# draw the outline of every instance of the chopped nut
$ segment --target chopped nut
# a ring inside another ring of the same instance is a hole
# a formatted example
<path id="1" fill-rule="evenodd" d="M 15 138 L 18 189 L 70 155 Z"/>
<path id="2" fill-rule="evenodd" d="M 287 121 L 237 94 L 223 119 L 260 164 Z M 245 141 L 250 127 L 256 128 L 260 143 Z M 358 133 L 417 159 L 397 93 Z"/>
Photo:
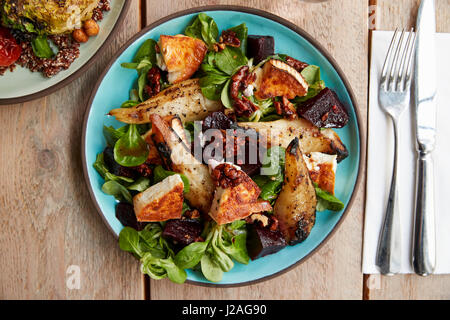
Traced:
<path id="1" fill-rule="evenodd" d="M 226 163 L 221 163 L 214 168 L 211 175 L 216 186 L 219 187 L 226 188 L 233 187 L 241 183 L 245 177 L 245 173 L 237 169 L 233 165 Z"/>
<path id="2" fill-rule="evenodd" d="M 73 39 L 78 42 L 80 43 L 84 43 L 87 42 L 89 37 L 88 36 L 83 29 L 75 29 L 72 34 Z"/>
<path id="3" fill-rule="evenodd" d="M 224 30 L 221 35 L 219 39 L 219 43 L 214 44 L 214 50 L 217 52 L 224 50 L 227 46 L 236 47 L 240 47 L 241 43 L 235 32 L 230 30 Z"/>
<path id="4" fill-rule="evenodd" d="M 283 97 L 281 102 L 277 101 L 274 102 L 274 106 L 276 110 L 277 114 L 284 116 L 289 119 L 292 120 L 297 118 L 296 110 L 294 105 L 285 97 Z"/>
<path id="5" fill-rule="evenodd" d="M 99 32 L 99 26 L 95 20 L 91 19 L 87 20 L 83 23 L 83 28 L 85 32 L 89 37 L 92 36 L 96 36 Z"/>

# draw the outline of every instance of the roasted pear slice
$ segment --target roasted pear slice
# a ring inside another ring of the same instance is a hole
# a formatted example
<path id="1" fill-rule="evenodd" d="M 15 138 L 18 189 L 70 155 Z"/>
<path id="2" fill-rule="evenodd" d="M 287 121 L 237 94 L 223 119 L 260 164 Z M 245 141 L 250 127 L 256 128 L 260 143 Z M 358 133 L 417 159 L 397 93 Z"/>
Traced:
<path id="1" fill-rule="evenodd" d="M 175 172 L 183 174 L 189 179 L 190 184 L 190 188 L 189 192 L 185 194 L 185 197 L 190 204 L 204 214 L 208 214 L 214 194 L 215 188 L 207 166 L 198 161 L 190 152 L 188 146 L 182 141 L 186 141 L 185 133 L 182 129 L 183 127 L 180 118 L 175 116 L 165 120 L 157 115 L 152 115 L 152 138 L 161 157 L 167 168 Z"/>
<path id="2" fill-rule="evenodd" d="M 308 169 L 303 157 L 300 147 L 299 138 L 294 138 L 286 150 L 285 169 L 285 177 L 283 186 L 274 206 L 274 214 L 279 222 L 279 227 L 287 243 L 291 245 L 304 241 L 308 237 L 315 222 L 317 200 L 314 186 L 309 176 Z"/>
<path id="3" fill-rule="evenodd" d="M 266 138 L 269 145 L 278 145 L 286 148 L 295 137 L 299 139 L 301 151 L 306 154 L 313 152 L 319 152 L 327 154 L 337 155 L 338 163 L 348 156 L 348 152 L 345 146 L 340 139 L 336 132 L 331 129 L 325 129 L 321 130 L 307 120 L 300 118 L 301 119 L 291 120 L 284 119 L 268 122 L 256 122 L 238 123 L 242 127 L 255 129 L 261 136 Z"/>
<path id="4" fill-rule="evenodd" d="M 202 120 L 212 112 L 220 110 L 223 107 L 219 101 L 212 101 L 204 97 L 201 91 L 198 79 L 189 79 L 176 84 L 164 90 L 157 95 L 134 107 L 128 108 L 119 108 L 111 110 L 109 115 L 114 116 L 119 122 L 141 124 L 151 122 L 151 115 L 155 114 L 163 117 L 173 115 L 178 115 L 183 122 Z"/>

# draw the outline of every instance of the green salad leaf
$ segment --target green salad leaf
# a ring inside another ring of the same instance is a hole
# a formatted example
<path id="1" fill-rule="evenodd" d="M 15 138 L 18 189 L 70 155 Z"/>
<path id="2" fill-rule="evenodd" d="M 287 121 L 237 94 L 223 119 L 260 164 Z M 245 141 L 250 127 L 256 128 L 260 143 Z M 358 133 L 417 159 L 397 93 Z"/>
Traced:
<path id="1" fill-rule="evenodd" d="M 239 48 L 227 46 L 224 50 L 220 51 L 215 54 L 215 63 L 218 69 L 231 76 L 238 68 L 248 63 L 248 59 L 242 52 Z"/>
<path id="2" fill-rule="evenodd" d="M 235 32 L 237 37 L 240 41 L 240 48 L 245 56 L 247 48 L 248 29 L 245 23 L 243 23 L 239 25 L 231 28 L 227 30 L 229 30 Z"/>
<path id="3" fill-rule="evenodd" d="M 130 193 L 127 189 L 126 187 L 116 181 L 112 180 L 109 180 L 104 183 L 102 187 L 102 191 L 107 194 L 112 195 L 119 201 L 125 201 L 129 203 L 132 203 L 132 197 Z"/>
<path id="4" fill-rule="evenodd" d="M 140 47 L 134 57 L 133 62 L 127 63 L 122 63 L 121 66 L 128 69 L 132 69 L 136 70 L 138 74 L 138 78 L 137 82 L 138 86 L 138 95 L 140 102 L 145 101 L 144 90 L 148 80 L 147 75 L 148 71 L 156 64 L 156 49 L 157 43 L 152 39 L 147 39 Z M 130 105 L 132 104 L 127 103 L 127 107 L 133 106 L 136 104 Z M 122 107 L 125 107 L 123 104 Z"/>
<path id="5" fill-rule="evenodd" d="M 105 177 L 105 181 L 111 181 L 109 180 L 115 181 L 122 184 L 127 183 L 125 184 L 133 183 L 134 181 L 134 179 L 122 176 L 118 176 L 109 172 L 106 172 Z"/>
<path id="6" fill-rule="evenodd" d="M 34 54 L 39 58 L 44 58 L 48 59 L 53 57 L 55 54 L 49 44 L 49 41 L 45 35 L 39 35 L 32 40 L 31 43 Z"/>
<path id="7" fill-rule="evenodd" d="M 260 197 L 262 199 L 273 203 L 276 199 L 281 190 L 284 179 L 285 155 L 285 149 L 279 146 L 275 146 L 269 149 L 268 149 L 266 154 L 262 161 L 263 165 L 261 169 L 261 174 L 252 177 L 253 181 L 258 185 L 261 190 Z"/>
<path id="8" fill-rule="evenodd" d="M 124 228 L 119 235 L 119 245 L 122 250 L 130 252 L 141 261 L 141 271 L 154 279 L 161 279 L 167 277 L 173 282 L 182 283 L 186 280 L 186 273 L 184 269 L 200 269 L 207 280 L 216 282 L 221 280 L 224 272 L 231 270 L 234 265 L 233 260 L 243 264 L 248 264 L 249 260 L 246 245 L 246 222 L 242 220 L 225 225 L 218 225 L 213 222 L 207 222 L 202 234 L 206 240 L 202 242 L 194 242 L 183 248 L 175 255 L 171 247 L 163 237 L 161 223 L 149 223 L 141 232 L 128 227 Z"/>
<path id="9" fill-rule="evenodd" d="M 104 124 L 103 129 L 103 134 L 108 145 L 112 147 L 114 147 L 115 143 L 125 134 L 128 129 L 128 126 L 124 126 L 117 129 L 111 126 L 105 126 Z"/>
<path id="10" fill-rule="evenodd" d="M 106 174 L 109 173 L 109 170 L 106 165 L 104 161 L 104 156 L 103 152 L 97 155 L 96 160 L 93 165 L 93 166 L 96 170 L 102 177 L 103 178 L 105 178 Z"/>
<path id="11" fill-rule="evenodd" d="M 133 107 L 140 104 L 140 102 L 135 100 L 128 100 L 124 102 L 123 102 L 121 106 L 121 108 L 128 108 Z"/>
<path id="12" fill-rule="evenodd" d="M 184 283 L 187 277 L 186 271 L 175 264 L 173 256 L 173 251 L 167 247 L 165 240 L 161 237 L 162 229 L 160 225 L 156 223 L 150 223 L 141 231 L 137 231 L 132 228 L 128 227 L 123 228 L 119 235 L 119 245 L 122 250 L 132 253 L 136 257 L 140 259 L 141 265 L 141 272 L 148 275 L 154 279 L 160 279 L 168 277 L 172 282 L 179 283 Z"/>
<path id="13" fill-rule="evenodd" d="M 222 280 L 223 275 L 223 271 L 221 268 L 212 257 L 211 253 L 208 252 L 202 256 L 201 261 L 201 270 L 206 279 L 212 282 L 218 282 Z"/>
<path id="14" fill-rule="evenodd" d="M 151 186 L 151 182 L 149 178 L 144 177 L 140 177 L 133 183 L 126 188 L 129 190 L 133 190 L 138 192 L 142 192 L 149 188 Z"/>
<path id="15" fill-rule="evenodd" d="M 157 44 L 155 40 L 151 39 L 148 39 L 144 41 L 144 42 L 140 47 L 134 57 L 133 60 L 134 63 L 141 63 L 143 60 L 148 59 L 148 60 L 151 64 L 155 64 L 156 62 L 156 46 Z"/>
<path id="16" fill-rule="evenodd" d="M 172 257 L 167 258 L 169 259 L 161 259 L 161 266 L 166 270 L 168 277 L 172 282 L 180 284 L 184 283 L 186 281 L 187 275 L 186 271 L 175 264 Z"/>
<path id="17" fill-rule="evenodd" d="M 229 79 L 225 84 L 222 89 L 221 94 L 221 98 L 220 96 L 221 101 L 225 108 L 232 109 L 233 107 L 233 102 L 230 96 L 230 87 L 231 79 Z"/>
<path id="18" fill-rule="evenodd" d="M 129 227 L 124 227 L 121 231 L 119 235 L 119 246 L 121 250 L 125 251 L 130 252 L 139 256 L 140 258 L 143 254 L 143 253 L 141 249 L 139 233 L 134 229 Z"/>
<path id="19" fill-rule="evenodd" d="M 185 34 L 188 36 L 200 39 L 206 43 L 211 50 L 212 46 L 218 41 L 216 39 L 218 38 L 219 32 L 217 25 L 213 19 L 209 16 L 204 13 L 199 13 L 192 23 L 185 30 Z"/>
<path id="20" fill-rule="evenodd" d="M 127 131 L 115 144 L 114 147 L 114 158 L 117 163 L 123 166 L 128 167 L 138 166 L 145 162 L 148 156 L 149 152 L 147 143 L 143 139 L 139 133 L 137 128 L 135 124 L 130 124 Z"/>
<path id="21" fill-rule="evenodd" d="M 341 211 L 345 206 L 338 198 L 331 194 L 325 191 L 318 187 L 319 186 L 315 183 L 314 183 L 317 199 L 317 203 L 316 210 L 319 211 L 331 210 L 332 211 Z"/>
<path id="22" fill-rule="evenodd" d="M 316 96 L 319 92 L 325 88 L 325 84 L 323 80 L 321 80 L 320 75 L 320 68 L 314 65 L 310 65 L 301 71 L 301 73 L 309 85 L 308 91 L 306 95 L 302 97 L 296 97 L 291 101 L 296 104 L 302 103 Z"/>
<path id="23" fill-rule="evenodd" d="M 235 32 L 241 43 L 239 48 L 227 46 L 222 50 L 217 52 L 212 51 L 211 45 L 215 44 L 218 33 L 218 30 L 216 34 L 216 27 L 212 27 L 214 30 L 211 37 L 205 38 L 205 34 L 210 33 L 207 25 L 214 21 L 202 13 L 200 14 L 186 30 L 186 35 L 202 39 L 210 45 L 210 52 L 208 52 L 201 66 L 200 79 L 200 86 L 204 96 L 211 100 L 221 100 L 226 108 L 232 108 L 232 102 L 229 96 L 230 77 L 242 66 L 247 64 L 248 60 L 245 54 L 247 43 L 248 30 L 245 24 L 242 24 L 229 29 Z M 214 37 L 214 41 L 211 41 L 212 37 Z"/>
<path id="24" fill-rule="evenodd" d="M 209 242 L 193 242 L 179 251 L 175 257 L 175 263 L 180 267 L 184 269 L 194 268 L 200 261 L 206 250 L 208 246 Z"/>
<path id="25" fill-rule="evenodd" d="M 320 81 L 320 68 L 317 66 L 313 65 L 309 65 L 301 71 L 301 74 L 306 81 L 307 81 L 310 86 L 318 81 Z"/>
<path id="26" fill-rule="evenodd" d="M 178 173 L 166 170 L 161 166 L 158 166 L 154 168 L 153 173 L 153 182 L 154 184 L 158 183 L 163 180 L 169 176 L 177 174 L 180 175 L 181 179 L 183 180 L 184 186 L 184 191 L 185 193 L 189 192 L 190 188 L 190 184 L 189 180 L 185 175 Z"/>

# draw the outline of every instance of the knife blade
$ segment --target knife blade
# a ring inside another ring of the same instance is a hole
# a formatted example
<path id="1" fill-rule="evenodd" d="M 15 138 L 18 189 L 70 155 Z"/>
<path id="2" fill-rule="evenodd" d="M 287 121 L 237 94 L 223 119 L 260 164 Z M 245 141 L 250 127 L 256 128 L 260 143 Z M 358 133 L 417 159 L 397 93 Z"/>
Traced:
<path id="1" fill-rule="evenodd" d="M 415 61 L 415 99 L 417 119 L 417 129 L 416 133 L 419 144 L 426 144 L 434 147 L 436 122 L 436 113 L 435 98 L 437 85 L 436 80 L 436 63 L 435 40 L 436 27 L 435 22 L 435 9 L 434 0 L 423 0 L 420 6 L 417 21 L 417 37 Z"/>
<path id="2" fill-rule="evenodd" d="M 436 127 L 436 104 L 435 100 L 437 87 L 437 82 L 435 38 L 436 29 L 435 12 L 435 0 L 422 0 L 418 13 L 417 24 L 417 38 L 415 58 L 415 93 L 416 133 L 417 164 L 416 169 L 415 214 L 412 260 L 415 273 L 425 276 L 434 272 L 436 259 L 435 246 L 435 223 L 434 200 L 434 172 L 432 154 L 435 145 Z"/>

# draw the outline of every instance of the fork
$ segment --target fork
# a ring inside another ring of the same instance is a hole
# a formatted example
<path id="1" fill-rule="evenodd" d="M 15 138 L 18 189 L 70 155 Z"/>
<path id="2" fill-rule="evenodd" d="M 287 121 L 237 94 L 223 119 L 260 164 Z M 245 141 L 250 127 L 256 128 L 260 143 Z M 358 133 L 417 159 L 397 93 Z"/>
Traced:
<path id="1" fill-rule="evenodd" d="M 394 157 L 393 170 L 390 189 L 384 220 L 379 238 L 376 260 L 376 264 L 379 268 L 381 274 L 386 275 L 392 275 L 400 272 L 401 262 L 401 239 L 400 220 L 398 204 L 397 175 L 397 168 L 399 137 L 398 130 L 399 121 L 403 111 L 410 105 L 411 68 L 413 52 L 416 37 L 412 27 L 405 42 L 405 29 L 402 31 L 398 40 L 398 30 L 396 30 L 390 44 L 382 70 L 379 89 L 379 102 L 382 109 L 391 118 L 393 125 L 395 142 L 394 147 Z"/>

